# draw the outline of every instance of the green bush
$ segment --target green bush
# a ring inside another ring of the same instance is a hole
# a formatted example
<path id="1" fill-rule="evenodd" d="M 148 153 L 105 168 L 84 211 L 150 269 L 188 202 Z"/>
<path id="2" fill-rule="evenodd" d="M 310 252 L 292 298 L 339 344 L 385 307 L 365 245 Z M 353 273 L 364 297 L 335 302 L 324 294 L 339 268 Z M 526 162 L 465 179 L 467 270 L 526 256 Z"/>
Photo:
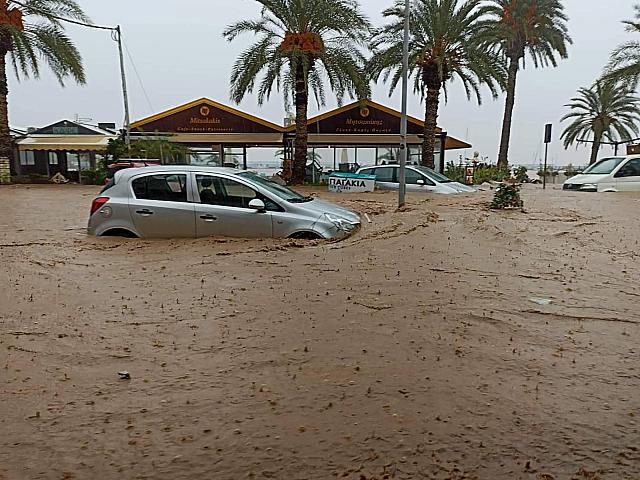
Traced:
<path id="1" fill-rule="evenodd" d="M 518 208 L 522 209 L 524 205 L 520 195 L 520 185 L 508 183 L 503 183 L 498 186 L 495 193 L 494 198 L 490 206 L 491 209 L 509 209 Z"/>
<path id="2" fill-rule="evenodd" d="M 87 185 L 104 185 L 107 177 L 107 171 L 100 169 L 88 169 L 82 171 L 82 184 Z"/>
<path id="3" fill-rule="evenodd" d="M 479 185 L 485 182 L 489 182 L 494 181 L 501 182 L 510 177 L 510 173 L 508 169 L 500 169 L 496 166 L 492 165 L 478 165 L 474 172 L 474 184 Z"/>
<path id="4" fill-rule="evenodd" d="M 566 168 L 564 173 L 566 178 L 570 178 L 575 176 L 582 172 L 581 171 L 577 169 L 570 163 Z"/>
<path id="5" fill-rule="evenodd" d="M 529 179 L 528 175 L 527 174 L 527 168 L 522 166 L 520 167 L 514 168 L 513 172 L 513 176 L 518 183 L 526 183 Z"/>
<path id="6" fill-rule="evenodd" d="M 444 174 L 446 176 L 454 182 L 465 183 L 465 175 L 466 169 L 464 165 L 460 164 L 456 165 L 452 161 L 447 162 Z"/>

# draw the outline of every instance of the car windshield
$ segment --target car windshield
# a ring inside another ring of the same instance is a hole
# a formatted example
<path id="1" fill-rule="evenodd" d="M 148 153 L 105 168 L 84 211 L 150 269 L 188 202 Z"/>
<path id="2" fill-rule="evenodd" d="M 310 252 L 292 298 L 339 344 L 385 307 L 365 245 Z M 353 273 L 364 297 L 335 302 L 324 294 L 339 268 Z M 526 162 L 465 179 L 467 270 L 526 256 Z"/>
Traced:
<path id="1" fill-rule="evenodd" d="M 427 176 L 431 179 L 439 183 L 451 183 L 452 180 L 445 176 L 435 171 L 430 168 L 422 166 L 412 166 Z"/>
<path id="2" fill-rule="evenodd" d="M 615 168 L 625 159 L 623 158 L 607 158 L 601 160 L 583 171 L 583 174 L 608 174 L 612 173 Z"/>
<path id="3" fill-rule="evenodd" d="M 262 187 L 281 199 L 291 203 L 303 203 L 312 201 L 313 197 L 304 196 L 288 188 L 266 178 L 251 172 L 243 172 L 237 175 L 244 178 L 245 178 Z"/>

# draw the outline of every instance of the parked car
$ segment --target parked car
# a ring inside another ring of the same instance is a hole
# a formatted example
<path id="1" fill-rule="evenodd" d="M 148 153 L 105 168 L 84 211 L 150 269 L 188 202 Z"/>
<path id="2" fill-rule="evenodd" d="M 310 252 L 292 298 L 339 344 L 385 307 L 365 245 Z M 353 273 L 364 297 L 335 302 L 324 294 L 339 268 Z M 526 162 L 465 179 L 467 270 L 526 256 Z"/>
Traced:
<path id="1" fill-rule="evenodd" d="M 406 165 L 406 188 L 408 192 L 427 192 L 447 194 L 464 193 L 476 192 L 473 188 L 451 180 L 445 176 L 436 172 L 430 168 L 414 165 Z M 398 164 L 365 167 L 361 168 L 356 173 L 368 174 L 376 176 L 376 187 L 383 189 L 390 189 L 397 190 L 399 187 L 399 166 Z"/>
<path id="2" fill-rule="evenodd" d="M 88 229 L 89 234 L 98 236 L 115 235 L 149 238 L 197 237 L 220 236 L 264 238 L 271 237 L 283 238 L 340 239 L 352 234 L 360 225 L 360 218 L 356 213 L 334 204 L 301 194 L 249 171 L 226 168 L 183 166 L 159 166 L 119 170 L 112 181 L 92 203 Z"/>
<path id="3" fill-rule="evenodd" d="M 621 192 L 640 191 L 640 156 L 636 156 L 616 157 L 604 158 L 586 169 L 582 173 L 570 178 L 566 180 L 563 186 L 564 190 L 591 192 Z"/>
<path id="4" fill-rule="evenodd" d="M 136 159 L 119 159 L 114 162 L 107 165 L 107 176 L 106 183 L 108 183 L 110 179 L 112 179 L 117 171 L 129 168 L 139 168 L 149 166 L 157 166 L 161 165 L 160 160 Z"/>

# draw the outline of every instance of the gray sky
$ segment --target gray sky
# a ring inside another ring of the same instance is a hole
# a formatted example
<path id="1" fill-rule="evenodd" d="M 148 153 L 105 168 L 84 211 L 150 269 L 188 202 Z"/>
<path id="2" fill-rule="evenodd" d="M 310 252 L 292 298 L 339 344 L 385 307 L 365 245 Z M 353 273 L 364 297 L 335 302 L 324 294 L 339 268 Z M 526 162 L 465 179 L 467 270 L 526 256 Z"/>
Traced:
<path id="1" fill-rule="evenodd" d="M 127 57 L 133 121 L 204 96 L 230 105 L 228 81 L 231 67 L 237 55 L 252 39 L 242 38 L 229 44 L 220 37 L 225 26 L 239 19 L 254 18 L 260 13 L 254 0 L 79 0 L 82 6 L 96 24 L 111 25 L 122 24 L 125 40 L 150 101 L 150 106 L 131 63 Z M 549 122 L 555 123 L 555 140 L 549 155 L 555 164 L 584 164 L 589 159 L 586 147 L 565 151 L 557 140 L 560 130 L 558 123 L 565 110 L 563 106 L 574 94 L 578 87 L 590 85 L 600 73 L 612 49 L 620 43 L 633 37 L 624 31 L 621 21 L 633 17 L 632 0 L 565 0 L 573 43 L 569 58 L 556 69 L 535 69 L 529 66 L 519 77 L 510 160 L 514 163 L 532 163 L 540 158 L 543 125 Z M 99 121 L 122 123 L 123 115 L 116 45 L 107 32 L 71 26 L 68 31 L 80 48 L 84 58 L 88 84 L 82 88 L 71 84 L 62 89 L 47 71 L 39 80 L 18 81 L 10 77 L 10 122 L 17 126 L 42 126 L 63 118 L 73 119 L 75 115 Z M 482 107 L 468 101 L 460 84 L 454 83 L 450 88 L 449 102 L 441 106 L 439 124 L 456 137 L 468 140 L 481 155 L 496 159 L 505 96 L 494 102 L 487 93 Z M 254 98 L 248 97 L 238 108 L 281 124 L 284 114 L 282 96 L 276 93 L 264 107 L 258 107 Z M 381 25 L 381 12 L 392 0 L 361 0 L 364 9 L 376 25 Z M 374 88 L 374 100 L 399 110 L 399 95 L 389 98 L 387 86 L 381 84 Z M 411 95 L 409 110 L 412 115 L 423 118 L 423 107 L 419 98 Z M 332 98 L 323 112 L 336 105 Z M 454 159 L 463 152 L 456 152 L 447 158 Z M 313 103 L 311 113 L 318 112 Z"/>

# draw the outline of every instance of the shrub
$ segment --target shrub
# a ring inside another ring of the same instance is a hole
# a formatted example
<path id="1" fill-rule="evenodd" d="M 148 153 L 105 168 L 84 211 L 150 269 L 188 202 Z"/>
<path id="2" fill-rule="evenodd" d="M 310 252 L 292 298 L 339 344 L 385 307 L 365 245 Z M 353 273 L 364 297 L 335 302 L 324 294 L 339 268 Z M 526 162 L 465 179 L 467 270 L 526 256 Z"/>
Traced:
<path id="1" fill-rule="evenodd" d="M 575 176 L 579 174 L 581 172 L 577 169 L 570 163 L 566 168 L 564 173 L 566 178 L 570 178 Z"/>
<path id="2" fill-rule="evenodd" d="M 483 164 L 477 166 L 474 172 L 474 184 L 479 185 L 483 183 L 488 182 L 494 181 L 501 182 L 510 177 L 510 173 L 508 169 L 500 169 L 496 166 L 492 165 L 481 165 Z"/>
<path id="3" fill-rule="evenodd" d="M 509 183 L 503 183 L 497 187 L 493 200 L 490 206 L 491 209 L 506 209 L 523 208 L 523 202 L 520 196 L 520 185 Z"/>
<path id="4" fill-rule="evenodd" d="M 527 172 L 527 168 L 522 166 L 520 167 L 514 168 L 513 172 L 513 176 L 518 183 L 525 183 L 529 181 L 529 178 Z"/>
<path id="5" fill-rule="evenodd" d="M 452 161 L 447 162 L 444 174 L 446 176 L 454 182 L 465 183 L 465 175 L 466 169 L 464 165 L 460 164 L 456 165 Z"/>
<path id="6" fill-rule="evenodd" d="M 82 184 L 87 185 L 104 185 L 107 177 L 107 171 L 100 169 L 88 169 L 82 171 Z"/>

